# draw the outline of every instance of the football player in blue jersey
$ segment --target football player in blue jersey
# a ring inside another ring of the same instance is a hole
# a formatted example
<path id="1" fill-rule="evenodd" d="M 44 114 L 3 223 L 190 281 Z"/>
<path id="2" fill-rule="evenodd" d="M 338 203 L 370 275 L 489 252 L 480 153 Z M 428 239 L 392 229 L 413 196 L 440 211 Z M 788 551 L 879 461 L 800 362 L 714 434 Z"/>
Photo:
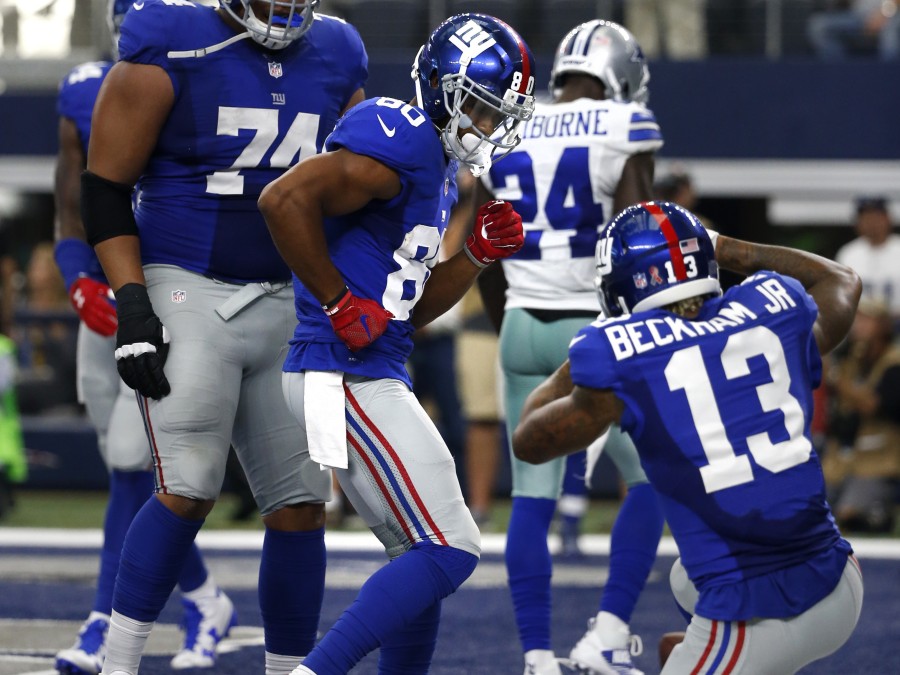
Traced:
<path id="1" fill-rule="evenodd" d="M 73 305 L 80 318 L 77 355 L 78 391 L 97 433 L 98 445 L 109 473 L 109 495 L 103 527 L 103 544 L 93 608 L 71 648 L 58 652 L 55 668 L 61 673 L 99 673 L 104 661 L 106 637 L 112 606 L 112 596 L 125 533 L 132 519 L 153 491 L 149 446 L 133 393 L 121 382 L 113 357 L 117 319 L 110 289 L 94 252 L 86 241 L 80 214 L 80 176 L 85 167 L 92 111 L 100 86 L 113 64 L 112 60 L 81 64 L 72 70 L 61 83 L 58 99 L 59 125 L 59 149 L 55 180 L 56 218 L 56 257 Z M 186 611 L 182 623 L 187 641 L 170 663 L 175 669 L 209 667 L 215 664 L 215 652 L 209 648 L 226 635 L 234 620 L 234 605 L 209 576 L 196 545 L 190 549 L 178 581 Z M 110 0 L 107 14 L 115 56 L 120 24 L 131 5 L 130 0 Z"/>
<path id="2" fill-rule="evenodd" d="M 664 675 L 790 674 L 838 649 L 851 636 L 860 615 L 863 592 L 861 573 L 850 546 L 837 529 L 826 498 L 822 470 L 810 437 L 814 388 L 820 384 L 823 357 L 843 339 L 852 323 L 861 291 L 861 280 L 850 268 L 802 250 L 744 242 L 705 230 L 696 215 L 670 202 L 646 202 L 626 208 L 605 228 L 597 248 L 598 291 L 606 316 L 583 329 L 569 344 L 569 359 L 529 397 L 513 439 L 515 453 L 521 460 L 538 463 L 578 450 L 614 422 L 632 435 L 650 482 L 655 487 L 680 554 L 670 576 L 677 601 L 692 617 L 683 643 L 674 648 L 662 671 Z M 744 282 L 721 293 L 718 266 L 747 276 Z"/>
<path id="3" fill-rule="evenodd" d="M 95 106 L 81 202 L 84 227 L 115 296 L 118 315 L 115 353 L 120 376 L 137 394 L 151 448 L 156 492 L 137 513 L 126 535 L 113 600 L 104 673 L 137 674 L 145 642 L 177 578 L 196 535 L 220 493 L 230 443 L 240 458 L 266 527 L 259 576 L 259 599 L 265 636 L 267 675 L 287 674 L 314 645 L 324 588 L 324 502 L 330 497 L 330 479 L 295 442 L 301 431 L 280 393 L 281 366 L 294 323 L 289 270 L 275 248 L 256 203 L 262 188 L 300 159 L 316 154 L 341 114 L 363 98 L 368 59 L 357 31 L 343 21 L 316 14 L 317 0 L 221 0 L 217 9 L 185 0 L 146 0 L 133 4 L 121 25 L 120 60 L 106 76 Z M 136 209 L 130 207 L 136 183 L 140 192 Z"/>
<path id="4" fill-rule="evenodd" d="M 527 395 L 565 361 L 568 341 L 601 311 L 594 287 L 594 252 L 601 230 L 614 214 L 634 203 L 652 198 L 655 155 L 664 142 L 653 112 L 647 107 L 649 70 L 638 43 L 621 25 L 596 19 L 574 27 L 558 44 L 551 74 L 552 101 L 537 104 L 533 118 L 523 126 L 521 143 L 507 160 L 492 167 L 477 187 L 483 199 L 491 196 L 511 201 L 523 218 L 527 238 L 523 249 L 479 277 L 478 283 L 494 316 L 501 316 L 500 347 L 509 436 L 514 430 Z M 608 582 L 604 586 L 597 612 L 583 638 L 572 649 L 568 659 L 581 671 L 595 675 L 642 675 L 631 661 L 641 643 L 630 632 L 629 621 L 655 559 L 664 522 L 656 495 L 648 482 L 631 439 L 616 428 L 610 435 L 590 444 L 588 476 L 601 450 L 611 457 L 628 489 L 612 531 Z M 505 553 L 510 588 L 527 674 L 560 675 L 560 666 L 551 648 L 552 560 L 547 543 L 554 512 L 559 510 L 567 527 L 567 507 L 575 500 L 571 470 L 574 464 L 584 486 L 585 460 L 584 453 L 535 466 L 512 457 L 512 508 Z"/>
<path id="5" fill-rule="evenodd" d="M 427 673 L 437 637 L 442 599 L 454 592 L 474 570 L 480 554 L 480 533 L 463 500 L 451 453 L 413 393 L 405 364 L 413 347 L 412 334 L 457 303 L 484 267 L 515 252 L 523 243 L 521 219 L 506 201 L 490 201 L 479 209 L 473 230 L 461 252 L 439 263 L 439 248 L 457 192 L 456 175 L 460 162 L 478 175 L 517 144 L 520 124 L 533 113 L 534 61 L 529 49 L 515 30 L 494 17 L 466 13 L 444 20 L 421 48 L 412 66 L 417 96 L 410 104 L 390 98 L 369 99 L 346 114 L 326 141 L 326 153 L 304 160 L 266 188 L 258 201 L 277 246 L 295 275 L 297 323 L 284 368 L 283 389 L 288 404 L 304 428 L 309 452 L 321 465 L 334 467 L 346 495 L 384 546 L 390 561 L 365 582 L 357 598 L 294 673 L 345 674 L 368 653 L 380 647 L 379 672 Z"/>

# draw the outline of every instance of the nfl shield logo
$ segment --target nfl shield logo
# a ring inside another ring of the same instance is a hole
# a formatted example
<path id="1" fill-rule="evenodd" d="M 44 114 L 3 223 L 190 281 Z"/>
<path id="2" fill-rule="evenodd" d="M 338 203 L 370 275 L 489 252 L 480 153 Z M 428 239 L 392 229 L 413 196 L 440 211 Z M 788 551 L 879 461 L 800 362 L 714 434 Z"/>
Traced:
<path id="1" fill-rule="evenodd" d="M 171 302 L 179 304 L 185 302 L 186 298 L 186 292 L 182 290 L 173 290 L 171 294 Z"/>
<path id="2" fill-rule="evenodd" d="M 280 78 L 283 74 L 282 66 L 280 63 L 272 62 L 268 62 L 269 75 L 275 78 Z"/>
<path id="3" fill-rule="evenodd" d="M 637 289 L 643 289 L 647 287 L 647 281 L 646 276 L 642 273 L 637 273 L 633 274 L 633 283 Z"/>

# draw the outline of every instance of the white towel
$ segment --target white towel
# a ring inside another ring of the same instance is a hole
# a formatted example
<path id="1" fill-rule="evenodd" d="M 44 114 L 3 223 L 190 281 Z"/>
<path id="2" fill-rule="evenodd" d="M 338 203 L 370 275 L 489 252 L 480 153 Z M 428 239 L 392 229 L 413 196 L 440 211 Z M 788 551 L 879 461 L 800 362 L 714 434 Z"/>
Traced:
<path id="1" fill-rule="evenodd" d="M 321 465 L 323 469 L 332 468 L 348 469 L 348 458 L 345 407 L 345 396 L 343 386 L 343 373 L 339 371 L 306 371 L 304 379 L 304 412 L 310 456 Z"/>
<path id="2" fill-rule="evenodd" d="M 595 467 L 601 455 L 607 441 L 610 431 L 609 426 L 606 431 L 588 446 L 586 453 L 586 465 L 585 484 L 589 489 L 591 486 L 591 478 Z"/>

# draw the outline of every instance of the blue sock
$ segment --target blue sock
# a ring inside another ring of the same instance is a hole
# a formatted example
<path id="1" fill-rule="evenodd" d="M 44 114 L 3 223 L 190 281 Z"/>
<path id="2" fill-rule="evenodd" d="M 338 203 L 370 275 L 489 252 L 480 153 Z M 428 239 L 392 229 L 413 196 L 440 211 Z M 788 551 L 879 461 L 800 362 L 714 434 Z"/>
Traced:
<path id="1" fill-rule="evenodd" d="M 378 669 L 379 675 L 418 675 L 429 672 L 431 661 L 436 644 L 441 612 L 442 601 L 440 600 L 427 609 L 404 629 L 398 631 L 384 640 L 380 649 Z"/>
<path id="2" fill-rule="evenodd" d="M 194 540 L 204 521 L 184 519 L 173 513 L 156 498 L 149 498 L 135 517 L 125 538 L 113 601 L 113 609 L 127 617 L 137 621 L 151 622 L 157 619 L 175 585 Z"/>
<path id="3" fill-rule="evenodd" d="M 136 514 L 151 495 L 154 489 L 153 474 L 149 471 L 127 471 L 114 470 L 110 473 L 109 494 L 103 529 L 103 542 L 93 611 L 109 615 L 112 609 L 114 588 L 124 541 L 129 527 Z"/>
<path id="4" fill-rule="evenodd" d="M 181 573 L 178 578 L 178 586 L 181 592 L 185 593 L 193 591 L 199 588 L 208 579 L 208 572 L 199 549 L 195 543 L 190 548 Z"/>
<path id="5" fill-rule="evenodd" d="M 307 656 L 315 644 L 323 599 L 326 562 L 326 553 L 324 541 L 324 528 L 308 531 L 280 531 L 266 528 L 259 573 L 258 595 L 264 629 L 266 650 L 273 654 L 297 656 Z"/>
<path id="6" fill-rule="evenodd" d="M 657 496 L 650 484 L 644 483 L 630 487 L 612 529 L 609 577 L 601 599 L 600 610 L 611 613 L 628 623 L 655 560 L 664 520 Z"/>
<path id="7" fill-rule="evenodd" d="M 428 627 L 429 621 L 440 618 L 423 614 L 453 592 L 470 576 L 478 561 L 476 556 L 462 550 L 420 541 L 408 551 L 381 568 L 365 582 L 355 600 L 305 660 L 304 664 L 319 675 L 344 675 L 366 655 L 383 644 L 391 645 L 395 639 L 400 642 L 400 633 L 407 632 L 417 621 L 423 620 L 423 628 L 418 637 L 430 643 L 433 636 Z M 400 660 L 401 652 L 397 650 L 389 659 Z"/>
<path id="8" fill-rule="evenodd" d="M 553 499 L 514 497 L 508 530 L 505 557 L 510 589 L 521 643 L 524 651 L 535 649 L 551 649 L 550 629 L 551 617 L 551 586 L 552 564 L 546 541 L 556 504 Z"/>

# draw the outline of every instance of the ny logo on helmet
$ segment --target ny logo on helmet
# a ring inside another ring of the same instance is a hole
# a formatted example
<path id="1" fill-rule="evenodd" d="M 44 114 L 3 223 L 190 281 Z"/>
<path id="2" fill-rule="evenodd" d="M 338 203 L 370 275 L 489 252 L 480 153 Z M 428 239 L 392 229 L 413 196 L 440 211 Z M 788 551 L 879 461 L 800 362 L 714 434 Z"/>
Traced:
<path id="1" fill-rule="evenodd" d="M 473 58 L 479 55 L 492 46 L 496 44 L 496 40 L 480 26 L 472 20 L 469 20 L 449 38 L 450 42 L 462 51 L 461 63 L 466 64 Z"/>

